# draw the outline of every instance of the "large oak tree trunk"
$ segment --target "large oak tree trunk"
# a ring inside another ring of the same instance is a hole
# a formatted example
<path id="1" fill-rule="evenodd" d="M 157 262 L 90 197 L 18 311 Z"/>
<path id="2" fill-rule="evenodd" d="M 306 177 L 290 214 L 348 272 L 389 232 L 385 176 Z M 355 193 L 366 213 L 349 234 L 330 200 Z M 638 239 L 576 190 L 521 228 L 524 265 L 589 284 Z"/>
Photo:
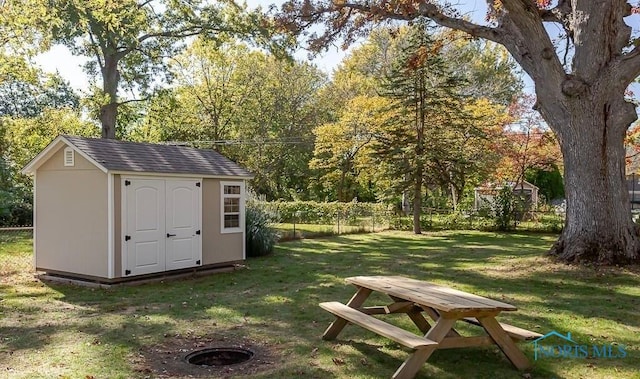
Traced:
<path id="1" fill-rule="evenodd" d="M 567 210 L 565 226 L 561 236 L 549 252 L 566 262 L 590 262 L 602 264 L 622 264 L 637 260 L 640 243 L 635 225 L 631 218 L 629 197 L 625 179 L 625 153 L 623 141 L 631 116 L 629 106 L 625 103 L 621 94 L 583 94 L 577 99 L 565 98 L 563 103 L 568 111 L 564 117 L 556 110 L 554 114 L 545 113 L 544 98 L 542 105 L 542 112 L 559 137 L 565 166 L 565 187 L 567 203 Z"/>

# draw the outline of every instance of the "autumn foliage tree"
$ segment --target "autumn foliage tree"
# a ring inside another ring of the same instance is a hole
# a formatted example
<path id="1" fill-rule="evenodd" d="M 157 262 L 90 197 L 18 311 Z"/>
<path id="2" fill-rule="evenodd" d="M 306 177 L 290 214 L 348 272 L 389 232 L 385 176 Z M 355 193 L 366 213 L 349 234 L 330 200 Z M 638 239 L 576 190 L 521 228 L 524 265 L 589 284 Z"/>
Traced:
<path id="1" fill-rule="evenodd" d="M 527 173 L 533 170 L 543 170 L 552 171 L 557 167 L 562 165 L 562 154 L 555 136 L 546 126 L 539 113 L 531 109 L 535 100 L 530 96 L 524 96 L 511 106 L 511 121 L 502 136 L 499 151 L 502 158 L 496 173 L 499 178 L 516 183 L 521 183 Z"/>
<path id="2" fill-rule="evenodd" d="M 307 26 L 323 24 L 325 33 L 309 35 L 310 47 L 319 49 L 339 38 L 349 44 L 378 24 L 390 20 L 412 21 L 428 18 L 443 26 L 502 44 L 534 82 L 537 101 L 535 106 L 558 139 L 563 156 L 567 205 L 566 223 L 561 236 L 551 250 L 551 254 L 567 262 L 593 262 L 607 264 L 624 264 L 640 262 L 640 238 L 631 217 L 629 197 L 625 184 L 625 132 L 637 118 L 634 104 L 625 99 L 625 90 L 640 74 L 640 47 L 625 19 L 633 13 L 632 3 L 622 0 L 487 0 L 488 13 L 487 22 L 475 22 L 462 16 L 461 8 L 447 1 L 427 0 L 355 0 L 351 1 L 309 0 L 292 0 L 282 5 L 281 24 L 298 31 L 307 30 Z M 561 45 L 554 44 L 557 29 L 561 31 Z"/>

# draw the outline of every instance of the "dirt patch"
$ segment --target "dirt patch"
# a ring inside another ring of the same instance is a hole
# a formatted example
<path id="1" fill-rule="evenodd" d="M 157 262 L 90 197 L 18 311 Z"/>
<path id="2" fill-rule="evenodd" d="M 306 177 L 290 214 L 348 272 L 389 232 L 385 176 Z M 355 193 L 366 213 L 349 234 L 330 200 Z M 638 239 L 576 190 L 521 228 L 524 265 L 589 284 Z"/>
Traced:
<path id="1" fill-rule="evenodd" d="M 160 344 L 142 347 L 134 361 L 135 368 L 141 375 L 156 378 L 177 378 L 212 377 L 221 378 L 244 377 L 274 368 L 276 362 L 277 352 L 275 348 L 264 343 L 246 338 L 232 338 L 224 336 L 167 336 Z M 255 355 L 248 361 L 238 364 L 223 366 L 201 366 L 190 364 L 185 360 L 185 356 L 194 351 L 206 348 L 234 348 L 251 350 Z"/>

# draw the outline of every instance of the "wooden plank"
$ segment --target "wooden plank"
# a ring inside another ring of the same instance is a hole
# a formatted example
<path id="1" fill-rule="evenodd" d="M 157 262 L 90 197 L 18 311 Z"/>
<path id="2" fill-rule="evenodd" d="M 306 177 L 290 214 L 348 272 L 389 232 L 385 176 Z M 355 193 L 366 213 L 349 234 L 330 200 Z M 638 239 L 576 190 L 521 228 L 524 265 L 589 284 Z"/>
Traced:
<path id="1" fill-rule="evenodd" d="M 382 280 L 372 281 L 350 281 L 351 277 L 346 280 L 356 285 L 372 289 L 373 290 L 397 297 L 404 300 L 426 305 L 439 309 L 449 311 L 458 311 L 471 310 L 477 308 L 477 303 L 469 306 L 463 306 L 458 303 L 448 300 L 411 290 L 386 284 Z"/>
<path id="2" fill-rule="evenodd" d="M 401 301 L 402 302 L 395 302 L 391 304 L 384 306 L 371 306 L 356 308 L 360 311 L 364 313 L 369 315 L 376 314 L 386 314 L 401 313 L 405 313 L 409 312 L 414 305 L 414 303 Z"/>
<path id="3" fill-rule="evenodd" d="M 347 324 L 346 320 L 342 318 L 337 318 L 325 331 L 322 338 L 326 340 L 331 340 L 336 338 L 337 336 Z M 370 295 L 372 291 L 371 289 L 360 287 L 347 304 L 347 306 L 354 308 L 360 307 Z"/>
<path id="4" fill-rule="evenodd" d="M 434 296 L 444 295 L 446 299 L 458 302 L 462 304 L 469 304 L 470 301 L 473 304 L 481 304 L 481 306 L 476 305 L 477 308 L 484 307 L 493 308 L 503 310 L 514 311 L 518 309 L 514 306 L 509 304 L 451 288 L 409 278 L 399 277 L 388 277 L 387 280 L 397 286 L 408 288 L 418 291 L 422 291 L 430 294 Z"/>
<path id="5" fill-rule="evenodd" d="M 396 294 L 404 299 L 413 301 L 447 311 L 477 309 L 512 311 L 518 310 L 515 306 L 505 303 L 446 287 L 426 282 L 413 279 L 395 276 L 359 276 L 345 279 L 350 283 L 371 288 L 377 291 Z M 423 303 L 424 300 L 430 301 L 430 303 Z"/>
<path id="6" fill-rule="evenodd" d="M 377 315 L 383 314 L 387 314 L 385 306 L 369 306 L 367 307 L 361 307 L 356 309 L 360 311 L 361 312 L 370 315 L 378 314 Z"/>
<path id="7" fill-rule="evenodd" d="M 420 304 L 424 304 L 439 309 L 449 311 L 466 311 L 475 309 L 498 310 L 494 307 L 490 306 L 440 292 L 434 291 L 426 286 L 420 286 L 408 284 L 401 285 L 392 279 L 383 277 L 357 277 L 357 281 L 353 281 L 352 283 L 366 287 L 381 292 L 396 296 L 405 300 L 413 301 Z M 348 281 L 353 278 L 347 278 Z"/>
<path id="8" fill-rule="evenodd" d="M 447 337 L 439 342 L 438 349 L 462 348 L 467 347 L 472 347 L 493 345 L 495 344 L 493 340 L 490 336 L 483 336 L 465 337 L 457 336 L 455 337 Z"/>
<path id="9" fill-rule="evenodd" d="M 390 314 L 395 313 L 405 313 L 410 309 L 408 308 L 413 307 L 414 303 L 413 302 L 401 301 L 397 301 L 384 307 L 386 311 L 386 313 Z"/>
<path id="10" fill-rule="evenodd" d="M 431 327 L 431 326 L 421 313 L 419 308 L 415 307 L 408 311 L 407 314 L 408 316 L 414 323 L 423 334 L 427 334 Z"/>
<path id="11" fill-rule="evenodd" d="M 531 367 L 530 363 L 527 358 L 507 334 L 500 326 L 494 317 L 480 317 L 478 320 L 482 326 L 516 368 L 520 370 L 524 370 Z"/>
<path id="12" fill-rule="evenodd" d="M 432 341 L 424 337 L 419 336 L 400 328 L 365 314 L 344 304 L 337 302 L 325 302 L 318 304 L 324 309 L 330 312 L 339 318 L 360 326 L 412 349 L 423 349 L 432 346 L 437 346 L 437 342 Z"/>
<path id="13" fill-rule="evenodd" d="M 503 323 L 499 323 L 500 327 L 510 336 L 515 339 L 523 341 L 528 341 L 536 339 L 543 336 L 542 334 L 514 326 L 509 324 Z M 481 326 L 480 322 L 475 318 L 471 317 L 467 317 L 462 319 L 464 321 L 468 323 L 476 325 Z"/>

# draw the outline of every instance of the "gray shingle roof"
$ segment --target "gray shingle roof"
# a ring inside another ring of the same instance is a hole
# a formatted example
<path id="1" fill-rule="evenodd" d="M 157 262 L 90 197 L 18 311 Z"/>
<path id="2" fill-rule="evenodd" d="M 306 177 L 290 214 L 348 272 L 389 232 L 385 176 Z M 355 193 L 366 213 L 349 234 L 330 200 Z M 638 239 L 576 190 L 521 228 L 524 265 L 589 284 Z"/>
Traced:
<path id="1" fill-rule="evenodd" d="M 66 135 L 62 136 L 81 151 L 108 170 L 132 172 L 166 173 L 183 174 L 195 174 L 215 176 L 229 176 L 252 177 L 253 175 L 239 165 L 214 151 L 182 146 L 131 142 L 106 139 L 89 138 Z"/>

